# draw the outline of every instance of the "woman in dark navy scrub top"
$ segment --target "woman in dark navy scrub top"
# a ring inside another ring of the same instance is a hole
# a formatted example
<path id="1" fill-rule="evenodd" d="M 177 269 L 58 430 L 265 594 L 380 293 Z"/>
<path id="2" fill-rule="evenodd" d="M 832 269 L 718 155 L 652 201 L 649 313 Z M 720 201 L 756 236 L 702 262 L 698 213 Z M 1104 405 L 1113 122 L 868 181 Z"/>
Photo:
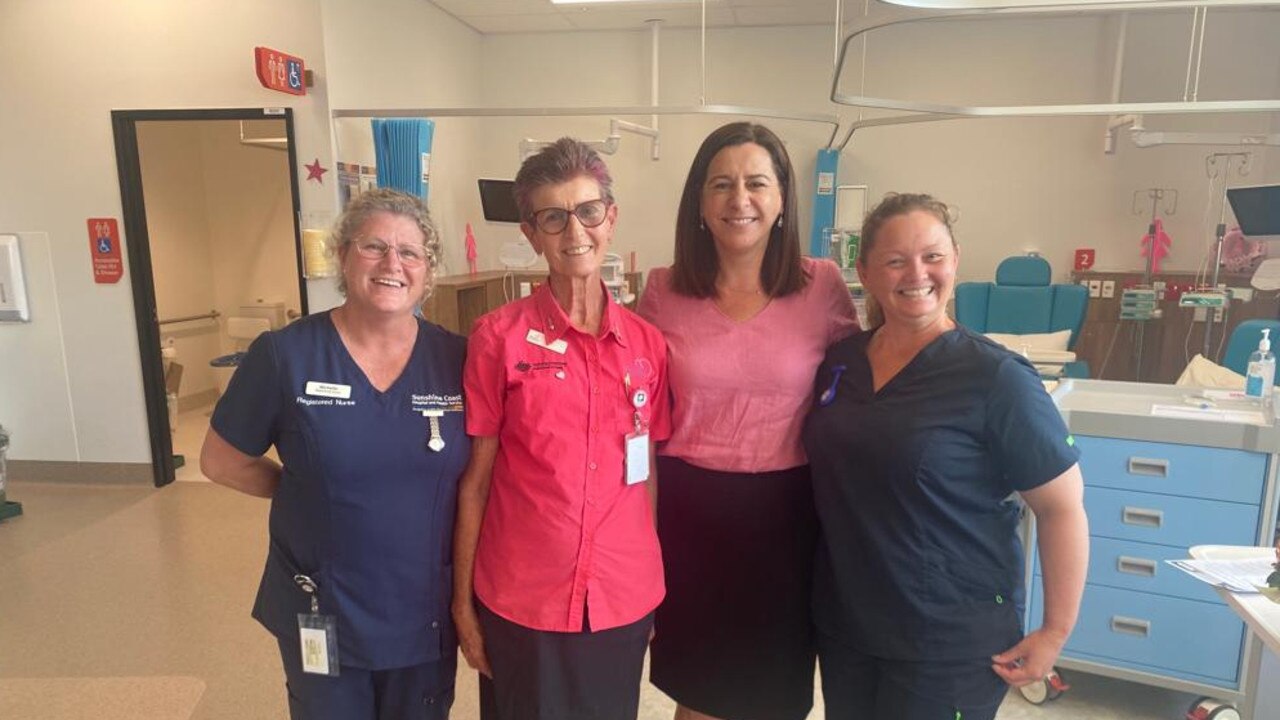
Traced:
<path id="1" fill-rule="evenodd" d="M 453 698 L 457 648 L 449 611 L 451 592 L 451 536 L 459 477 L 470 451 L 461 413 L 465 340 L 415 317 L 415 310 L 430 291 L 439 250 L 437 233 L 420 199 L 381 188 L 355 198 L 335 227 L 333 241 L 341 266 L 342 306 L 304 318 L 254 341 L 215 410 L 201 455 L 201 470 L 213 481 L 252 495 L 271 499 L 269 551 L 253 614 L 280 642 L 292 720 L 388 720 L 447 717 Z M 281 462 L 263 456 L 274 445 Z"/>
<path id="2" fill-rule="evenodd" d="M 946 206 L 926 195 L 890 195 L 865 220 L 857 268 L 884 321 L 831 347 L 816 377 L 815 404 L 804 431 L 822 534 L 815 575 L 814 604 L 823 690 L 828 720 L 882 716 L 902 720 L 980 720 L 993 718 L 1009 686 L 1026 684 L 1047 675 L 1076 621 L 1087 565 L 1088 545 L 1081 476 L 1074 443 L 1033 367 L 1024 359 L 959 326 L 945 314 L 954 286 L 958 255 Z M 1043 625 L 1023 638 L 1023 554 L 1017 531 L 1019 512 L 1015 492 L 1036 515 L 1046 597 Z"/>

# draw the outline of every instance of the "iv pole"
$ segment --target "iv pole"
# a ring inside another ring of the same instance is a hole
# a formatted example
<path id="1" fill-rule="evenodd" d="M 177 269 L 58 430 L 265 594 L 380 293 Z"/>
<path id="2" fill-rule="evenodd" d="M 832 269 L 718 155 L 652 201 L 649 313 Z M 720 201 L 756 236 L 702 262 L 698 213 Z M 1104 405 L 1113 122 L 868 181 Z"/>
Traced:
<path id="1" fill-rule="evenodd" d="M 1211 289 L 1216 290 L 1219 285 L 1219 279 L 1222 260 L 1223 243 L 1226 232 L 1225 225 L 1227 183 L 1233 160 L 1240 159 L 1236 174 L 1241 177 L 1249 174 L 1253 154 L 1246 152 L 1232 152 L 1230 153 L 1212 153 L 1206 156 L 1206 172 L 1210 180 L 1211 194 L 1213 181 L 1219 177 L 1223 178 L 1220 200 L 1220 216 L 1215 232 L 1215 258 L 1213 266 Z M 1205 330 L 1203 352 L 1204 357 L 1216 362 L 1217 358 L 1211 354 L 1213 327 L 1215 323 L 1215 313 L 1210 311 L 1205 314 Z M 1224 333 L 1229 303 L 1229 299 L 1223 313 Z M 1219 173 L 1219 162 L 1223 162 Z"/>
<path id="2" fill-rule="evenodd" d="M 1156 222 L 1162 201 L 1168 196 L 1172 196 L 1172 205 L 1164 207 L 1164 216 L 1170 216 L 1176 213 L 1178 196 L 1178 190 L 1171 188 L 1146 188 L 1148 189 L 1134 191 L 1133 200 L 1133 209 L 1135 214 L 1141 214 L 1142 210 L 1138 206 L 1139 198 L 1144 193 L 1151 201 L 1151 208 L 1148 234 L 1151 239 L 1151 244 L 1148 248 L 1143 278 L 1143 287 L 1152 287 L 1157 240 L 1156 235 Z M 1141 383 L 1141 378 L 1145 332 L 1145 322 L 1139 321 L 1135 327 L 1135 361 L 1134 380 Z M 1153 313 L 1153 317 L 1159 312 L 1157 308 Z"/>

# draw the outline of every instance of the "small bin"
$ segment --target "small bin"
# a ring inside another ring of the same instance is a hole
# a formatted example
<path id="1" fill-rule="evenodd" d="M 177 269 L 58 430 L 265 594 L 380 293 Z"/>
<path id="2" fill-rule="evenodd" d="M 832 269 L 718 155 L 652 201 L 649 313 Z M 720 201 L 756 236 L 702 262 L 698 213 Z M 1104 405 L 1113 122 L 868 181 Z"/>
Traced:
<path id="1" fill-rule="evenodd" d="M 0 521 L 22 514 L 22 507 L 20 503 L 8 501 L 6 496 L 7 484 L 7 477 L 6 458 L 10 437 L 4 427 L 0 424 Z"/>

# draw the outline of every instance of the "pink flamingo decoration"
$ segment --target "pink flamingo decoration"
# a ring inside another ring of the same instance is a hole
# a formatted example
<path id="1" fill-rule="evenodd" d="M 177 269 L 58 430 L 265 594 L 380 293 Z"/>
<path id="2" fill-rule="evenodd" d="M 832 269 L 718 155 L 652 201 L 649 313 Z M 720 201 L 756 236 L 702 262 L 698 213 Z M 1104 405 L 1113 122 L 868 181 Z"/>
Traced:
<path id="1" fill-rule="evenodd" d="M 475 238 L 470 223 L 467 223 L 465 229 L 465 250 L 466 258 L 470 274 L 475 275 L 477 272 L 477 250 Z"/>
<path id="2" fill-rule="evenodd" d="M 1144 236 L 1140 242 L 1141 248 L 1141 257 L 1145 258 L 1149 256 L 1152 258 L 1152 273 L 1159 273 L 1162 260 L 1169 252 L 1172 242 L 1170 236 L 1164 231 L 1162 220 L 1158 218 L 1154 220 L 1154 236 L 1150 233 Z"/>

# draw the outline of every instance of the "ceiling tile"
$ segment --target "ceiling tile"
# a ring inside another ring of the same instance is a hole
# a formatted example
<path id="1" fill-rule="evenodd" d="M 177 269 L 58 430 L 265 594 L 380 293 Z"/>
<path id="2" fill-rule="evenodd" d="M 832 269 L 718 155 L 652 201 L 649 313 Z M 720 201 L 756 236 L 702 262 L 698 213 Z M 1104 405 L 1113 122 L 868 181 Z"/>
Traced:
<path id="1" fill-rule="evenodd" d="M 556 32 L 574 30 L 574 26 L 561 16 L 554 13 L 541 14 L 474 16 L 460 18 L 481 33 Z"/>
<path id="2" fill-rule="evenodd" d="M 565 12 L 564 16 L 578 29 L 589 30 L 620 29 L 645 29 L 647 19 L 662 19 L 666 28 L 700 27 L 701 23 L 701 8 L 696 6 L 690 7 L 660 9 L 620 8 L 602 12 L 587 11 Z M 707 12 L 707 25 L 720 27 L 736 25 L 732 10 L 726 8 L 714 8 L 708 5 Z"/>
<path id="3" fill-rule="evenodd" d="M 740 7 L 733 10 L 740 26 L 780 25 L 834 24 L 834 7 L 817 7 L 810 5 L 791 7 Z"/>

